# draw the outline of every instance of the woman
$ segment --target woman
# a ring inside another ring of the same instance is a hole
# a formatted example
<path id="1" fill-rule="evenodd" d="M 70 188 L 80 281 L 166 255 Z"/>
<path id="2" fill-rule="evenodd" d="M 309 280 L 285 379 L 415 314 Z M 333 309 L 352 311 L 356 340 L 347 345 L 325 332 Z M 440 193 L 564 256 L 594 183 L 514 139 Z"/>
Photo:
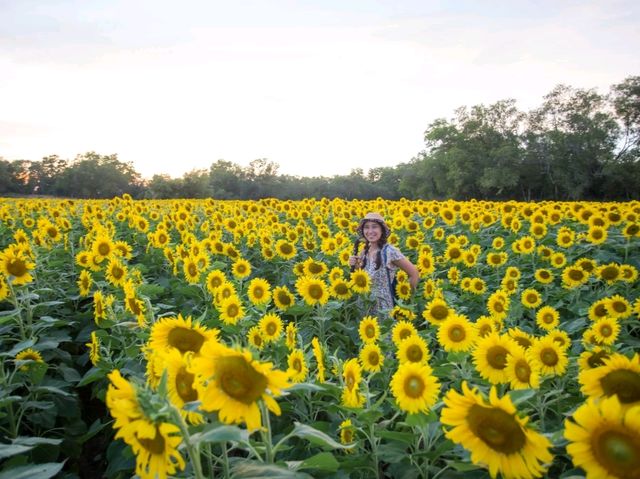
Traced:
<path id="1" fill-rule="evenodd" d="M 366 214 L 359 224 L 357 231 L 360 239 L 364 239 L 365 245 L 363 252 L 358 255 L 350 256 L 349 263 L 352 268 L 364 269 L 371 276 L 372 286 L 372 294 L 376 300 L 372 313 L 376 314 L 381 311 L 393 308 L 394 304 L 394 293 L 391 289 L 395 273 L 398 268 L 407 273 L 412 290 L 416 289 L 419 278 L 419 274 L 417 268 L 394 246 L 386 242 L 390 234 L 390 229 L 380 214 L 371 212 Z"/>

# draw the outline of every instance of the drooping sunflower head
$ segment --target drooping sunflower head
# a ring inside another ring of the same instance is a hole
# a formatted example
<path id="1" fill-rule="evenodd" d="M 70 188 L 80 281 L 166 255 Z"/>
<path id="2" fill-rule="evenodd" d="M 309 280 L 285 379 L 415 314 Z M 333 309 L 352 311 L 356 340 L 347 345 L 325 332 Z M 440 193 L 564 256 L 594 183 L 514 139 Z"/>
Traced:
<path id="1" fill-rule="evenodd" d="M 189 315 L 184 319 L 180 313 L 175 317 L 166 317 L 159 320 L 152 326 L 150 334 L 149 347 L 155 350 L 162 351 L 168 348 L 175 348 L 182 354 L 189 352 L 198 354 L 206 340 L 217 340 L 219 333 L 216 329 L 209 329 L 194 321 Z"/>
<path id="2" fill-rule="evenodd" d="M 32 361 L 32 363 L 24 363 L 18 368 L 22 371 L 28 371 L 31 365 L 35 363 L 39 363 L 44 364 L 43 358 L 39 351 L 37 351 L 31 348 L 28 348 L 18 353 L 15 357 L 15 361 Z"/>
<path id="3" fill-rule="evenodd" d="M 604 359 L 605 360 L 610 358 L 610 351 L 600 346 L 596 346 L 592 349 L 588 350 L 581 353 L 578 359 L 578 364 L 581 371 L 585 370 L 589 370 L 595 368 L 605 365 Z"/>

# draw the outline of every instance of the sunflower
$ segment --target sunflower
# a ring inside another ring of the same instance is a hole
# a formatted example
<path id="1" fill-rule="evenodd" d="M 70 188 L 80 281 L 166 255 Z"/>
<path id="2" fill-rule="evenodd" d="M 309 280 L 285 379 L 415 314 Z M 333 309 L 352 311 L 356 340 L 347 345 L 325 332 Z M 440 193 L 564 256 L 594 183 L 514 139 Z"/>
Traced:
<path id="1" fill-rule="evenodd" d="M 318 382 L 323 383 L 325 382 L 325 373 L 324 356 L 324 352 L 322 347 L 317 337 L 315 337 L 311 340 L 313 353 L 316 360 L 317 366 L 317 376 Z"/>
<path id="2" fill-rule="evenodd" d="M 253 359 L 250 352 L 246 350 L 235 350 L 215 341 L 207 341 L 201 349 L 200 356 L 193 358 L 190 370 L 197 378 L 196 386 L 201 402 L 201 409 L 208 412 L 217 411 L 219 420 L 228 424 L 246 423 L 249 432 L 258 429 L 261 424 L 261 415 L 257 401 L 262 400 L 269 410 L 279 416 L 281 411 L 274 397 L 280 396 L 283 389 L 289 387 L 286 371 L 273 370 L 273 363 L 261 363 Z"/>
<path id="3" fill-rule="evenodd" d="M 98 326 L 103 320 L 107 319 L 107 308 L 114 302 L 110 299 L 112 296 L 105 298 L 101 291 L 99 290 L 94 293 L 93 298 L 94 320 Z"/>
<path id="4" fill-rule="evenodd" d="M 446 320 L 439 324 L 437 336 L 440 344 L 446 352 L 466 352 L 473 348 L 477 337 L 477 331 L 474 324 L 469 321 L 467 317 L 463 315 L 454 314 L 449 316 Z"/>
<path id="5" fill-rule="evenodd" d="M 285 260 L 289 260 L 295 256 L 297 252 L 296 247 L 291 243 L 284 239 L 281 239 L 276 242 L 275 249 L 276 254 L 281 258 Z"/>
<path id="6" fill-rule="evenodd" d="M 632 313 L 632 308 L 630 303 L 623 297 L 619 295 L 615 295 L 605 300 L 605 307 L 610 316 L 619 319 L 625 319 L 629 317 Z"/>
<path id="7" fill-rule="evenodd" d="M 20 371 L 28 371 L 31 365 L 34 363 L 38 363 L 45 364 L 41 354 L 37 351 L 31 348 L 28 348 L 18 353 L 15 357 L 15 361 L 32 361 L 33 363 L 28 363 L 20 366 Z"/>
<path id="8" fill-rule="evenodd" d="M 476 369 L 480 374 L 482 378 L 493 384 L 505 383 L 509 382 L 506 368 L 508 356 L 517 344 L 509 336 L 493 333 L 478 340 L 473 355 L 474 362 Z"/>
<path id="9" fill-rule="evenodd" d="M 542 375 L 549 376 L 561 376 L 566 372 L 568 361 L 566 351 L 552 338 L 546 337 L 536 339 L 531 347 L 527 351 L 527 357 L 534 367 L 538 369 Z"/>
<path id="10" fill-rule="evenodd" d="M 223 300 L 222 300 L 218 309 L 221 321 L 228 325 L 234 325 L 245 316 L 245 311 L 240 299 L 237 295 L 233 295 Z"/>
<path id="11" fill-rule="evenodd" d="M 247 341 L 250 346 L 254 347 L 259 350 L 263 348 L 265 343 L 262 331 L 259 326 L 252 326 L 247 332 Z"/>
<path id="12" fill-rule="evenodd" d="M 366 316 L 360 321 L 359 328 L 359 335 L 361 339 L 365 344 L 374 343 L 379 339 L 380 335 L 380 328 L 378 322 L 376 318 L 372 316 Z"/>
<path id="13" fill-rule="evenodd" d="M 298 332 L 296 324 L 294 322 L 290 322 L 287 326 L 285 332 L 285 342 L 287 347 L 290 351 L 295 349 L 297 342 L 297 338 Z"/>
<path id="14" fill-rule="evenodd" d="M 507 252 L 489 252 L 486 259 L 487 264 L 493 268 L 497 268 L 503 265 L 507 261 L 508 257 Z"/>
<path id="15" fill-rule="evenodd" d="M 452 266 L 448 271 L 447 276 L 448 279 L 451 284 L 456 285 L 460 280 L 460 270 L 456 266 Z"/>
<path id="16" fill-rule="evenodd" d="M 426 363 L 430 357 L 428 346 L 425 340 L 416 334 L 405 339 L 398 345 L 398 349 L 396 353 L 399 363 L 402 364 L 406 362 L 421 363 Z"/>
<path id="17" fill-rule="evenodd" d="M 590 320 L 594 322 L 598 320 L 609 316 L 609 312 L 607 308 L 607 304 L 608 300 L 606 297 L 602 299 L 598 300 L 591 304 L 588 311 L 588 316 Z"/>
<path id="18" fill-rule="evenodd" d="M 339 426 L 340 434 L 340 440 L 341 444 L 346 445 L 353 443 L 355 439 L 356 430 L 352 423 L 350 419 L 348 419 L 341 422 Z"/>
<path id="19" fill-rule="evenodd" d="M 165 317 L 157 321 L 151 328 L 149 339 L 149 347 L 154 350 L 159 351 L 163 351 L 169 348 L 174 348 L 178 350 L 183 354 L 190 352 L 197 354 L 199 353 L 204 343 L 208 340 L 216 341 L 220 332 L 215 329 L 209 329 L 192 319 L 189 315 L 184 319 L 180 313 L 177 317 Z"/>
<path id="20" fill-rule="evenodd" d="M 359 358 L 363 369 L 368 372 L 379 372 L 383 365 L 384 357 L 380 348 L 377 344 L 373 343 L 369 343 L 364 345 L 359 354 Z"/>
<path id="21" fill-rule="evenodd" d="M 588 281 L 589 277 L 589 273 L 584 270 L 580 267 L 576 265 L 572 265 L 565 268 L 562 273 L 562 284 L 565 289 L 573 289 L 578 287 L 584 284 Z"/>
<path id="22" fill-rule="evenodd" d="M 353 358 L 345 362 L 343 366 L 343 373 L 342 373 L 344 384 L 341 400 L 343 405 L 347 407 L 357 408 L 361 407 L 364 403 L 365 398 L 359 391 L 361 379 L 361 367 L 357 359 Z"/>
<path id="23" fill-rule="evenodd" d="M 398 406 L 402 410 L 412 414 L 422 412 L 428 412 L 436 403 L 440 390 L 440 384 L 437 378 L 433 375 L 433 371 L 427 363 L 421 363 L 407 362 L 399 365 L 390 382 L 390 388 Z"/>
<path id="24" fill-rule="evenodd" d="M 536 270 L 534 276 L 537 281 L 542 284 L 549 284 L 553 282 L 554 278 L 553 272 L 551 270 L 543 268 L 541 268 Z"/>
<path id="25" fill-rule="evenodd" d="M 352 290 L 359 294 L 368 293 L 371 288 L 371 280 L 369 275 L 366 271 L 362 270 L 357 270 L 352 272 L 350 278 L 350 283 Z"/>
<path id="26" fill-rule="evenodd" d="M 127 268 L 120 260 L 115 257 L 111 257 L 108 264 L 106 268 L 106 272 L 105 276 L 108 282 L 115 286 L 122 287 L 126 281 L 128 272 Z"/>
<path id="27" fill-rule="evenodd" d="M 260 320 L 258 324 L 262 332 L 263 338 L 266 343 L 271 342 L 278 340 L 281 336 L 283 332 L 283 326 L 282 319 L 276 314 L 272 313 L 268 313 L 263 316 Z"/>
<path id="28" fill-rule="evenodd" d="M 555 252 L 553 253 L 552 253 L 549 259 L 552 266 L 556 268 L 562 268 L 566 265 L 567 259 L 566 261 L 566 256 L 561 252 Z"/>
<path id="29" fill-rule="evenodd" d="M 19 248 L 10 246 L 0 253 L 0 272 L 4 273 L 5 277 L 14 285 L 22 285 L 30 283 L 33 281 L 33 276 L 29 272 L 35 268 L 35 264 L 30 260 L 25 252 Z"/>
<path id="30" fill-rule="evenodd" d="M 592 349 L 585 351 L 581 353 L 578 359 L 578 363 L 580 371 L 588 370 L 596 368 L 605 365 L 604 359 L 610 359 L 610 353 L 607 349 L 597 346 Z"/>
<path id="31" fill-rule="evenodd" d="M 97 257 L 98 262 L 100 262 L 114 254 L 115 254 L 115 246 L 112 240 L 107 235 L 101 234 L 93 242 L 91 250 L 94 256 Z"/>
<path id="32" fill-rule="evenodd" d="M 308 368 L 305 359 L 303 351 L 299 349 L 294 349 L 289 353 L 287 361 L 288 363 L 288 368 L 287 373 L 289 378 L 292 382 L 297 383 L 303 382 L 306 378 L 308 373 Z"/>
<path id="33" fill-rule="evenodd" d="M 395 292 L 396 292 L 398 298 L 406 301 L 411 297 L 412 291 L 410 283 L 406 281 L 399 281 L 396 286 Z"/>
<path id="34" fill-rule="evenodd" d="M 239 280 L 243 279 L 249 276 L 252 270 L 251 265 L 246 259 L 238 257 L 234 262 L 232 266 L 232 273 L 235 278 Z"/>
<path id="35" fill-rule="evenodd" d="M 499 398 L 495 389 L 492 385 L 488 403 L 475 388 L 470 390 L 465 380 L 462 385 L 462 395 L 453 389 L 448 391 L 444 399 L 445 406 L 441 414 L 441 424 L 453 427 L 445 432 L 446 437 L 454 442 L 470 450 L 472 463 L 487 466 L 492 479 L 500 473 L 502 477 L 528 479 L 542 476 L 545 472 L 545 464 L 551 463 L 553 457 L 548 450 L 552 445 L 548 439 L 528 426 L 528 417 L 521 418 L 508 395 Z"/>
<path id="36" fill-rule="evenodd" d="M 607 240 L 608 236 L 608 231 L 606 227 L 598 226 L 590 226 L 588 232 L 587 236 L 587 240 L 592 244 L 598 245 L 603 243 Z"/>
<path id="37" fill-rule="evenodd" d="M 603 345 L 612 345 L 617 340 L 620 330 L 620 326 L 616 318 L 606 317 L 596 321 L 590 328 L 593 332 L 597 343 Z"/>
<path id="38" fill-rule="evenodd" d="M 183 355 L 178 349 L 173 348 L 165 351 L 162 355 L 163 362 L 162 369 L 166 370 L 167 376 L 167 384 L 168 396 L 170 400 L 180 411 L 183 417 L 188 420 L 191 424 L 202 424 L 204 421 L 202 414 L 194 411 L 186 411 L 183 409 L 186 403 L 193 402 L 198 400 L 198 393 L 195 387 L 195 376 L 188 369 L 192 356 L 191 352 Z"/>
<path id="39" fill-rule="evenodd" d="M 525 349 L 517 347 L 512 349 L 512 353 L 508 356 L 506 370 L 509 380 L 511 388 L 515 390 L 532 388 L 537 389 L 540 387 L 540 377 L 539 370 L 533 366 L 531 362 L 527 359 Z"/>
<path id="40" fill-rule="evenodd" d="M 329 298 L 329 294 L 327 286 L 325 282 L 319 278 L 305 277 L 301 277 L 296 282 L 296 288 L 306 303 L 312 306 L 318 304 L 322 305 L 326 304 Z M 368 277 L 368 274 L 364 273 Z"/>
<path id="41" fill-rule="evenodd" d="M 334 298 L 341 300 L 345 300 L 350 298 L 352 296 L 352 292 L 349 286 L 348 282 L 341 278 L 331 281 L 330 288 L 330 295 Z"/>
<path id="42" fill-rule="evenodd" d="M 306 276 L 314 277 L 315 278 L 324 276 L 327 272 L 328 268 L 326 264 L 320 261 L 316 261 L 310 257 L 302 263 L 303 273 Z"/>
<path id="43" fill-rule="evenodd" d="M 542 303 L 542 299 L 540 293 L 536 290 L 532 288 L 529 288 L 524 290 L 521 294 L 521 303 L 527 308 L 535 309 Z"/>
<path id="44" fill-rule="evenodd" d="M 217 270 L 213 270 L 207 275 L 206 282 L 206 286 L 208 291 L 213 295 L 215 294 L 218 288 L 228 281 L 223 271 Z"/>
<path id="45" fill-rule="evenodd" d="M 96 331 L 92 331 L 90 337 L 90 342 L 85 344 L 89 349 L 89 357 L 91 362 L 93 366 L 96 366 L 100 358 L 100 343 L 99 339 L 96 334 Z"/>
<path id="46" fill-rule="evenodd" d="M 490 295 L 487 301 L 487 309 L 490 315 L 501 320 L 507 317 L 510 304 L 510 299 L 506 292 L 502 290 L 498 290 Z"/>
<path id="47" fill-rule="evenodd" d="M 93 280 L 90 272 L 86 270 L 82 270 L 80 274 L 79 278 L 77 282 L 80 296 L 85 297 L 89 295 L 91 287 L 93 284 Z"/>
<path id="48" fill-rule="evenodd" d="M 268 281 L 262 278 L 255 278 L 250 281 L 248 288 L 248 296 L 250 301 L 255 305 L 259 306 L 263 305 L 267 305 L 271 300 L 271 296 L 270 285 Z"/>
<path id="49" fill-rule="evenodd" d="M 620 279 L 621 273 L 619 265 L 615 263 L 611 263 L 604 265 L 602 265 L 596 268 L 595 273 L 598 278 L 610 285 L 615 283 L 616 281 Z"/>
<path id="50" fill-rule="evenodd" d="M 640 408 L 626 409 L 622 407 L 617 397 L 613 396 L 600 400 L 590 399 L 577 409 L 573 416 L 573 421 L 566 419 L 564 436 L 569 442 L 566 448 L 575 466 L 584 469 L 588 477 L 601 478 L 639 478 L 640 464 Z"/>
<path id="51" fill-rule="evenodd" d="M 496 325 L 496 319 L 490 316 L 482 316 L 477 319 L 475 324 L 479 339 L 487 336 L 494 332 L 500 331 Z"/>
<path id="52" fill-rule="evenodd" d="M 454 314 L 453 310 L 449 309 L 447 303 L 441 298 L 435 298 L 427 304 L 422 314 L 423 318 L 431 323 L 431 324 L 438 325 L 447 319 L 450 315 Z"/>
<path id="53" fill-rule="evenodd" d="M 110 380 L 106 395 L 106 402 L 112 416 L 115 420 L 113 427 L 119 431 L 115 434 L 116 439 L 121 438 L 131 447 L 136 457 L 136 474 L 143 479 L 165 478 L 169 475 L 174 475 L 177 470 L 184 470 L 185 462 L 177 448 L 182 441 L 178 427 L 169 423 L 154 421 L 146 415 L 138 397 L 140 393 L 133 385 L 123 378 L 118 370 L 114 370 L 108 376 Z"/>
<path id="54" fill-rule="evenodd" d="M 415 326 L 408 321 L 399 321 L 393 326 L 392 333 L 392 339 L 396 346 L 400 347 L 400 344 L 408 338 L 418 334 Z"/>
<path id="55" fill-rule="evenodd" d="M 581 386 L 582 393 L 593 398 L 600 398 L 604 396 L 616 396 L 624 407 L 628 407 L 640 405 L 640 356 L 637 352 L 631 360 L 619 353 L 614 353 L 608 358 L 603 358 L 604 365 L 590 369 L 583 370 L 579 373 L 578 380 Z"/>
<path id="56" fill-rule="evenodd" d="M 546 305 L 539 309 L 536 314 L 536 324 L 541 328 L 547 331 L 549 331 L 557 327 L 559 323 L 559 314 L 557 310 L 551 306 Z"/>
<path id="57" fill-rule="evenodd" d="M 638 278 L 639 274 L 637 268 L 631 265 L 627 264 L 620 265 L 621 280 L 627 283 L 633 284 Z"/>
<path id="58" fill-rule="evenodd" d="M 286 286 L 277 286 L 273 291 L 273 300 L 276 307 L 278 309 L 281 311 L 286 311 L 296 302 L 294 297 Z"/>

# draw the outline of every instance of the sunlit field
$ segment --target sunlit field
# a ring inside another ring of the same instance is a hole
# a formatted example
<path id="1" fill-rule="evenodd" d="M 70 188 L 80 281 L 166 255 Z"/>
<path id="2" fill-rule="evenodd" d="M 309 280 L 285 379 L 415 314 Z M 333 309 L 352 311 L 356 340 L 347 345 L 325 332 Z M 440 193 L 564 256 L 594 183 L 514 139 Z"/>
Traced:
<path id="1" fill-rule="evenodd" d="M 560 203 L 303 200 L 219 201 L 213 200 L 135 201 L 126 195 L 106 201 L 4 199 L 0 203 L 0 477 L 85 477 L 89 470 L 108 478 L 153 477 L 525 478 L 540 477 L 640 478 L 640 293 L 640 203 Z M 364 315 L 372 301 L 368 275 L 348 268 L 359 219 L 371 210 L 382 213 L 392 229 L 391 241 L 419 268 L 421 280 L 415 293 L 400 273 L 397 285 L 397 307 L 382 317 Z"/>

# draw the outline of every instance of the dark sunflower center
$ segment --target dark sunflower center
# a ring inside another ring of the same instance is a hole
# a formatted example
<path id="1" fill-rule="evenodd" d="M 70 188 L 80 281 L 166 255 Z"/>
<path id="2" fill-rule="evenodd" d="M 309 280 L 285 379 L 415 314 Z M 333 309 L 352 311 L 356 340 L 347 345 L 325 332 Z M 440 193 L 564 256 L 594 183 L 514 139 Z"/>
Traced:
<path id="1" fill-rule="evenodd" d="M 613 280 L 617 278 L 619 274 L 619 271 L 617 267 L 613 267 L 609 266 L 611 267 L 606 267 L 601 271 L 601 275 L 603 279 L 608 280 Z"/>
<path id="2" fill-rule="evenodd" d="M 526 297 L 526 301 L 530 304 L 536 303 L 538 299 L 537 295 L 533 294 L 528 294 Z"/>
<path id="3" fill-rule="evenodd" d="M 237 305 L 236 304 L 232 304 L 227 307 L 227 316 L 232 317 L 232 318 L 237 316 L 239 312 L 239 309 Z"/>
<path id="4" fill-rule="evenodd" d="M 414 344 L 415 345 L 410 345 L 407 349 L 406 353 L 407 359 L 411 362 L 418 362 L 422 361 L 424 355 L 422 350 L 419 346 Z"/>
<path id="5" fill-rule="evenodd" d="M 296 358 L 293 362 L 293 369 L 294 369 L 299 372 L 303 371 L 302 370 L 302 365 L 300 359 Z"/>
<path id="6" fill-rule="evenodd" d="M 292 246 L 287 243 L 280 245 L 280 250 L 282 254 L 287 255 L 292 253 Z"/>
<path id="7" fill-rule="evenodd" d="M 494 304 L 494 310 L 499 313 L 503 312 L 504 311 L 504 307 L 501 301 L 495 301 Z"/>
<path id="8" fill-rule="evenodd" d="M 173 327 L 168 335 L 168 341 L 169 345 L 178 349 L 183 354 L 187 351 L 199 352 L 202 345 L 205 339 L 199 332 L 191 329 L 180 327 Z"/>
<path id="9" fill-rule="evenodd" d="M 100 255 L 105 256 L 107 256 L 108 255 L 110 251 L 110 247 L 109 245 L 105 243 L 101 243 L 98 247 L 98 251 Z"/>
<path id="10" fill-rule="evenodd" d="M 323 291 L 322 287 L 316 284 L 312 284 L 309 288 L 309 296 L 314 299 L 318 301 L 321 297 L 322 299 Z"/>
<path id="11" fill-rule="evenodd" d="M 368 325 L 365 329 L 365 334 L 367 338 L 374 338 L 375 336 L 375 330 L 374 326 L 370 325 Z"/>
<path id="12" fill-rule="evenodd" d="M 526 437 L 520 426 L 513 416 L 498 408 L 487 408 L 476 404 L 471 407 L 467 417 L 467 421 L 473 433 L 494 450 L 507 455 L 521 451 L 526 442 Z"/>
<path id="13" fill-rule="evenodd" d="M 267 324 L 266 328 L 267 334 L 271 336 L 275 335 L 275 334 L 277 330 L 277 325 L 273 322 L 271 322 Z"/>
<path id="14" fill-rule="evenodd" d="M 640 401 L 640 374 L 636 372 L 624 369 L 619 369 L 609 373 L 599 380 L 606 396 L 617 395 L 621 403 L 631 403 Z"/>
<path id="15" fill-rule="evenodd" d="M 310 272 L 313 274 L 318 274 L 322 272 L 322 266 L 316 263 L 310 263 L 308 267 Z"/>
<path id="16" fill-rule="evenodd" d="M 609 337 L 612 333 L 612 328 L 608 325 L 603 325 L 600 329 L 600 334 L 605 337 Z"/>
<path id="17" fill-rule="evenodd" d="M 608 359 L 609 358 L 609 354 L 605 351 L 599 351 L 594 353 L 589 357 L 587 361 L 588 365 L 592 368 L 598 367 L 604 365 L 604 359 Z"/>
<path id="18" fill-rule="evenodd" d="M 592 439 L 592 448 L 595 456 L 599 464 L 615 477 L 638 477 L 638 472 L 640 469 L 640 436 L 626 431 L 606 430 L 599 434 L 594 435 Z"/>
<path id="19" fill-rule="evenodd" d="M 552 348 L 543 348 L 540 353 L 540 358 L 543 364 L 547 366 L 552 367 L 558 364 L 559 358 L 557 352 Z"/>
<path id="20" fill-rule="evenodd" d="M 515 366 L 515 375 L 519 381 L 525 383 L 529 383 L 531 374 L 531 369 L 528 363 L 524 360 L 519 360 Z"/>
<path id="21" fill-rule="evenodd" d="M 549 313 L 545 313 L 542 318 L 542 320 L 545 324 L 549 324 L 553 323 L 555 318 L 553 314 Z"/>
<path id="22" fill-rule="evenodd" d="M 193 387 L 194 375 L 190 373 L 182 366 L 177 374 L 175 380 L 175 384 L 177 392 L 181 399 L 185 402 L 189 402 L 196 401 L 198 396 L 196 391 Z"/>
<path id="23" fill-rule="evenodd" d="M 290 303 L 290 299 L 288 295 L 285 293 L 283 292 L 278 294 L 278 301 L 283 305 L 289 305 Z"/>
<path id="24" fill-rule="evenodd" d="M 234 399 L 247 405 L 254 403 L 259 399 L 266 389 L 268 382 L 266 377 L 254 369 L 243 357 L 235 356 L 218 358 L 216 371 L 219 378 L 220 387 L 226 394 Z"/>
<path id="25" fill-rule="evenodd" d="M 20 277 L 26 274 L 27 270 L 26 263 L 22 260 L 18 258 L 14 258 L 9 260 L 7 267 L 9 274 L 16 277 Z"/>
<path id="26" fill-rule="evenodd" d="M 264 290 L 263 288 L 258 286 L 253 289 L 253 294 L 255 298 L 260 299 L 265 295 Z"/>
<path id="27" fill-rule="evenodd" d="M 448 330 L 448 335 L 450 340 L 454 342 L 460 342 L 464 340 L 466 336 L 465 328 L 459 325 L 457 325 Z"/>
<path id="28" fill-rule="evenodd" d="M 531 341 L 527 338 L 523 336 L 517 336 L 513 338 L 516 343 L 517 343 L 524 348 L 527 349 L 532 345 Z"/>
<path id="29" fill-rule="evenodd" d="M 111 271 L 112 276 L 116 279 L 121 279 L 124 273 L 123 269 L 118 266 L 114 266 Z"/>
<path id="30" fill-rule="evenodd" d="M 346 284 L 342 283 L 337 283 L 335 286 L 335 292 L 339 295 L 344 295 L 348 293 L 348 288 Z"/>
<path id="31" fill-rule="evenodd" d="M 415 375 L 411 375 L 405 379 L 404 384 L 404 391 L 406 395 L 413 399 L 421 397 L 423 392 L 425 388 L 425 384 L 423 380 L 420 376 Z"/>
<path id="32" fill-rule="evenodd" d="M 399 332 L 399 336 L 402 340 L 406 339 L 412 335 L 412 332 L 408 329 L 404 329 Z"/>
<path id="33" fill-rule="evenodd" d="M 137 438 L 140 444 L 148 451 L 153 455 L 163 455 L 165 451 L 165 441 L 157 426 L 156 427 L 156 433 L 153 439 L 145 438 Z"/>
<path id="34" fill-rule="evenodd" d="M 374 351 L 371 351 L 368 356 L 368 360 L 369 364 L 373 366 L 377 366 L 379 364 L 380 360 L 378 353 Z"/>
<path id="35" fill-rule="evenodd" d="M 57 229 L 53 227 L 50 227 L 47 229 L 47 233 L 49 237 L 54 238 L 58 235 L 58 231 Z"/>
<path id="36" fill-rule="evenodd" d="M 508 350 L 502 346 L 496 345 L 488 348 L 486 357 L 489 364 L 492 368 L 497 369 L 505 369 L 507 361 Z"/>
<path id="37" fill-rule="evenodd" d="M 614 310 L 618 313 L 624 313 L 628 310 L 626 306 L 623 302 L 619 301 L 615 301 L 611 303 L 611 306 L 613 310 Z"/>
<path id="38" fill-rule="evenodd" d="M 444 320 L 448 315 L 449 311 L 447 307 L 442 305 L 437 305 L 431 308 L 431 315 L 434 319 L 439 320 Z"/>
<path id="39" fill-rule="evenodd" d="M 569 276 L 572 280 L 577 281 L 582 281 L 584 277 L 584 273 L 581 271 L 576 269 L 572 269 L 569 273 Z"/>

